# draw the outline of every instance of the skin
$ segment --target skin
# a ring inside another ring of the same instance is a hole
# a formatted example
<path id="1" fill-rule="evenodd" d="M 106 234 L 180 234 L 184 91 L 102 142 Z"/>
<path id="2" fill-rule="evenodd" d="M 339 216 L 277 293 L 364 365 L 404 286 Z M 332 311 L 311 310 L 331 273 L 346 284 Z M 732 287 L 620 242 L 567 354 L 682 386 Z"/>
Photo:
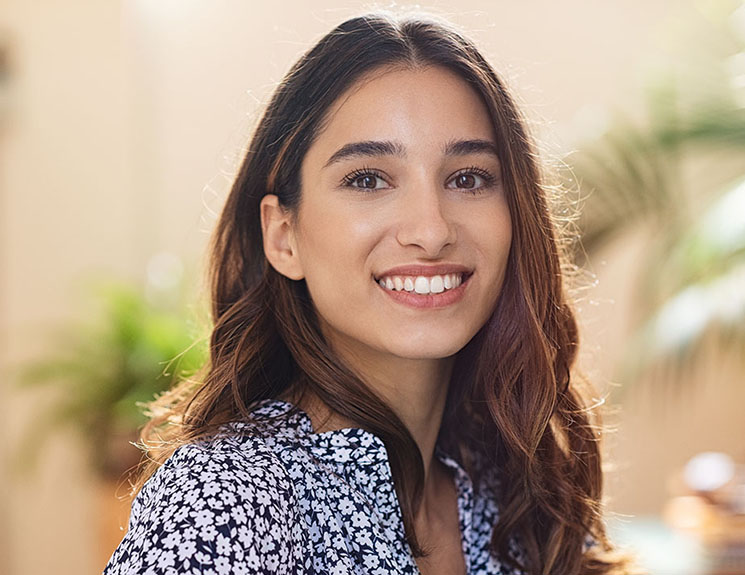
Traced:
<path id="1" fill-rule="evenodd" d="M 425 542 L 437 542 L 441 568 L 453 573 L 463 570 L 453 479 L 433 454 L 455 356 L 488 320 L 499 296 L 511 242 L 511 219 L 501 180 L 500 162 L 496 154 L 479 151 L 460 155 L 444 154 L 445 145 L 456 140 L 496 141 L 488 111 L 477 93 L 455 74 L 441 67 L 419 68 L 387 68 L 368 74 L 333 105 L 321 132 L 303 160 L 301 202 L 294 215 L 280 207 L 276 196 L 268 195 L 262 201 L 261 210 L 265 255 L 275 270 L 294 280 L 305 279 L 324 333 L 331 346 L 385 399 L 408 427 L 420 449 L 425 467 L 425 495 L 416 522 Z M 415 264 L 435 265 L 443 262 L 464 265 L 473 271 L 461 300 L 446 307 L 426 309 L 408 307 L 392 299 L 374 280 L 395 266 Z M 348 156 L 327 166 L 330 157 L 345 144 L 367 140 L 396 142 L 405 155 Z M 305 408 L 320 431 L 355 426 L 329 413 L 311 399 Z M 434 572 L 434 561 L 419 564 L 429 573 Z M 374 170 L 376 174 L 352 174 L 357 170 Z"/>

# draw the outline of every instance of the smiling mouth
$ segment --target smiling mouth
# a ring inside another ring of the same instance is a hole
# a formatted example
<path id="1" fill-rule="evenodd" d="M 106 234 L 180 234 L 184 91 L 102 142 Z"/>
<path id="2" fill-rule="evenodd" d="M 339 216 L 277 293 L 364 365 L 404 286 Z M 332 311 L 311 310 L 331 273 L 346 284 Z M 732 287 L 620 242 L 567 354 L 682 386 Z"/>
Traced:
<path id="1" fill-rule="evenodd" d="M 409 292 L 415 295 L 424 295 L 439 294 L 456 288 L 463 284 L 473 273 L 457 272 L 456 273 L 428 276 L 422 276 L 398 275 L 381 277 L 375 280 L 381 287 L 390 291 Z"/>

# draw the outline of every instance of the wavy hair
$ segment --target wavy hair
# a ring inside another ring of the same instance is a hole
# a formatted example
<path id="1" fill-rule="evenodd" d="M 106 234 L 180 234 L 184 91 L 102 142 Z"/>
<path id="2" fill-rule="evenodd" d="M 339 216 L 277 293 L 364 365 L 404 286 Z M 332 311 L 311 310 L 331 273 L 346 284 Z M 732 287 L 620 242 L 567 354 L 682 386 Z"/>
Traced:
<path id="1" fill-rule="evenodd" d="M 292 390 L 312 391 L 328 408 L 380 437 L 385 443 L 404 522 L 405 534 L 415 557 L 426 555 L 415 534 L 414 518 L 423 494 L 424 470 L 419 449 L 403 422 L 329 346 L 322 335 L 304 280 L 292 281 L 269 266 L 263 251 L 259 206 L 265 194 L 276 194 L 282 207 L 296 212 L 301 195 L 301 162 L 323 126 L 330 106 L 367 73 L 390 66 L 413 67 L 440 66 L 454 72 L 482 96 L 493 124 L 512 223 L 513 235 L 503 287 L 490 319 L 457 356 L 439 438 L 456 454 L 471 473 L 474 453 L 501 477 L 500 514 L 491 542 L 494 554 L 536 575 L 625 573 L 624 560 L 614 557 L 601 518 L 602 480 L 599 425 L 580 377 L 573 372 L 578 343 L 577 324 L 562 282 L 565 261 L 537 155 L 523 117 L 503 83 L 472 42 L 450 26 L 429 17 L 378 13 L 352 18 L 337 26 L 298 60 L 275 91 L 256 128 L 212 238 L 210 274 L 213 329 L 210 341 L 210 361 L 198 383 L 185 381 L 152 404 L 153 417 L 141 434 L 150 458 L 141 471 L 136 491 L 178 445 L 213 435 L 221 424 L 235 420 L 250 420 L 250 403 Z M 522 562 L 508 551 L 511 538 L 516 537 L 524 551 Z"/>

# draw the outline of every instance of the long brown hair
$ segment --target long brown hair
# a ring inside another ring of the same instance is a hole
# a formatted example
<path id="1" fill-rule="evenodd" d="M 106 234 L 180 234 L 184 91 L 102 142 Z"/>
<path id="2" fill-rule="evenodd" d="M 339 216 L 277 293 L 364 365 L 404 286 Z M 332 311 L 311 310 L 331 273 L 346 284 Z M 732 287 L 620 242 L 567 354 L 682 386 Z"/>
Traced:
<path id="1" fill-rule="evenodd" d="M 277 88 L 253 136 L 214 233 L 211 249 L 212 329 L 209 364 L 200 383 L 185 382 L 154 403 L 154 416 L 141 435 L 151 458 L 139 477 L 138 488 L 179 445 L 212 435 L 223 422 L 250 418 L 250 404 L 260 399 L 273 398 L 291 389 L 312 391 L 328 408 L 380 437 L 386 445 L 408 541 L 415 556 L 425 555 L 414 529 L 414 518 L 423 493 L 424 469 L 418 447 L 403 422 L 325 342 L 304 281 L 293 281 L 279 274 L 267 262 L 263 253 L 259 205 L 264 194 L 276 194 L 282 206 L 296 211 L 301 193 L 300 166 L 333 103 L 366 73 L 387 66 L 442 66 L 456 73 L 483 97 L 493 123 L 512 222 L 513 236 L 503 288 L 490 320 L 457 356 L 439 439 L 469 467 L 474 453 L 501 477 L 500 518 L 493 531 L 492 548 L 504 561 L 518 561 L 509 552 L 509 540 L 515 536 L 526 553 L 523 568 L 536 575 L 560 574 L 623 573 L 622 561 L 611 558 L 600 509 L 602 479 L 598 427 L 573 368 L 578 346 L 577 327 L 561 281 L 563 256 L 534 147 L 522 117 L 506 87 L 473 44 L 450 26 L 423 16 L 399 18 L 385 12 L 348 19 L 326 35 L 297 62 Z M 589 537 L 596 542 L 587 553 L 582 549 Z"/>

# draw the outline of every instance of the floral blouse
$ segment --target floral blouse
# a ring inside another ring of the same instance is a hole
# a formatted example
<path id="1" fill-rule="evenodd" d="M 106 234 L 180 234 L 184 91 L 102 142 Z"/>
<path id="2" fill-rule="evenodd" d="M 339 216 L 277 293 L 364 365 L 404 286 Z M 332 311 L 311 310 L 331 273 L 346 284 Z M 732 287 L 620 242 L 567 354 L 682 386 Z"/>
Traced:
<path id="1" fill-rule="evenodd" d="M 309 416 L 300 410 L 292 411 L 292 404 L 273 399 L 259 401 L 252 410 L 255 422 L 230 424 L 224 433 L 208 441 L 180 446 L 149 480 L 133 501 L 128 531 L 104 570 L 104 575 L 170 575 L 181 574 L 240 575 L 252 573 L 356 575 L 419 574 L 419 570 L 404 535 L 403 521 L 383 440 L 366 430 L 350 428 L 314 434 Z M 463 468 L 437 445 L 435 455 L 454 472 L 463 553 L 469 575 L 519 575 L 523 572 L 509 569 L 488 551 L 492 528 L 498 517 L 494 475 L 486 473 L 476 487 Z M 512 552 L 521 555 L 513 542 Z"/>

